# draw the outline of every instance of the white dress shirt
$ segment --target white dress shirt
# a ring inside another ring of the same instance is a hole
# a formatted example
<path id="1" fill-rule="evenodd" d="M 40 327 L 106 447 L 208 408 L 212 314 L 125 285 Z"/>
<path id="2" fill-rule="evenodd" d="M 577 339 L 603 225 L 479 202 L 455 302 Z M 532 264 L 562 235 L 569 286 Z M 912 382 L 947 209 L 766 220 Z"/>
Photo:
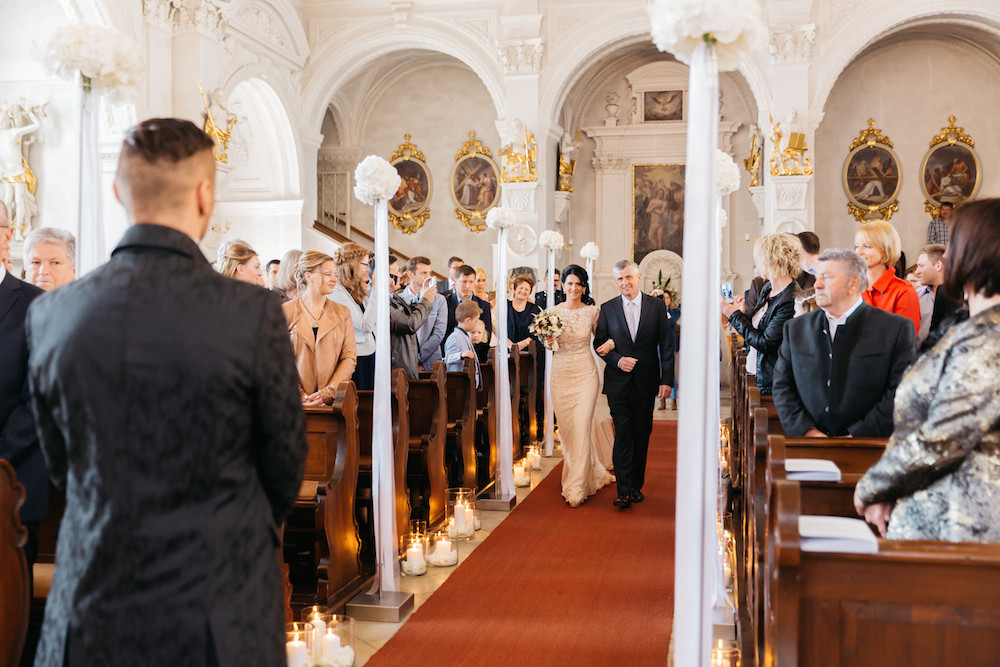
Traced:
<path id="1" fill-rule="evenodd" d="M 838 318 L 832 317 L 828 312 L 824 311 L 827 320 L 830 328 L 829 331 L 829 335 L 832 342 L 835 338 L 837 328 L 842 325 L 845 324 L 848 319 L 864 301 L 860 295 L 857 300 L 843 315 Z"/>

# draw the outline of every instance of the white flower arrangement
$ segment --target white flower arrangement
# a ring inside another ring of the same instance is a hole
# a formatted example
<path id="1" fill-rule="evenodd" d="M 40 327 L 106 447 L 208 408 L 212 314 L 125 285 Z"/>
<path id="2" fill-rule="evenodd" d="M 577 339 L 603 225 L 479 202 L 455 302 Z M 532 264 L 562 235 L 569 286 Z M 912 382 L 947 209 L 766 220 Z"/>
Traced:
<path id="1" fill-rule="evenodd" d="M 505 230 L 513 228 L 517 223 L 517 218 L 516 214 L 512 209 L 505 207 L 493 207 L 488 212 L 486 218 L 486 224 L 490 229 Z"/>
<path id="2" fill-rule="evenodd" d="M 696 46 L 702 41 L 714 45 L 719 71 L 735 70 L 744 53 L 766 49 L 767 31 L 760 18 L 758 1 L 754 0 L 654 0 L 649 9 L 652 40 L 661 51 L 668 51 L 685 63 L 689 63 Z"/>
<path id="3" fill-rule="evenodd" d="M 397 191 L 401 183 L 401 179 L 396 169 L 387 160 L 375 155 L 369 155 L 357 165 L 354 175 L 356 184 L 354 188 L 355 197 L 364 204 L 374 205 L 377 200 L 390 200 Z"/>
<path id="4" fill-rule="evenodd" d="M 719 213 L 720 227 L 726 227 L 728 223 L 728 215 L 725 210 L 720 208 Z"/>
<path id="5" fill-rule="evenodd" d="M 719 149 L 716 149 L 715 172 L 715 189 L 719 195 L 727 195 L 737 190 L 740 184 L 740 172 L 738 167 L 732 157 Z"/>
<path id="6" fill-rule="evenodd" d="M 544 230 L 539 237 L 539 244 L 547 250 L 558 250 L 564 248 L 564 238 L 562 234 L 554 230 Z"/>
<path id="7" fill-rule="evenodd" d="M 135 98 L 144 70 L 143 58 L 136 42 L 114 29 L 85 23 L 72 23 L 57 28 L 50 36 L 46 45 L 44 59 L 49 68 L 57 75 L 66 78 L 81 76 L 85 91 L 108 95 L 111 100 L 117 102 L 128 102 Z"/>
<path id="8" fill-rule="evenodd" d="M 592 241 L 588 242 L 581 248 L 580 255 L 583 259 L 596 261 L 600 255 L 599 247 Z"/>

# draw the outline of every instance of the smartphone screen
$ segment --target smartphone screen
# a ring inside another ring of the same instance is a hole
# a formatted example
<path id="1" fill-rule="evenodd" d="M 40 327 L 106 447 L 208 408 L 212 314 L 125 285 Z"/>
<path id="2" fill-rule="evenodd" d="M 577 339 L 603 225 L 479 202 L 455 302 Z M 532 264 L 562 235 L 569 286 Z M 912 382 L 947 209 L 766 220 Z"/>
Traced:
<path id="1" fill-rule="evenodd" d="M 732 283 L 728 282 L 721 283 L 721 293 L 723 300 L 732 304 L 733 300 L 733 292 Z"/>

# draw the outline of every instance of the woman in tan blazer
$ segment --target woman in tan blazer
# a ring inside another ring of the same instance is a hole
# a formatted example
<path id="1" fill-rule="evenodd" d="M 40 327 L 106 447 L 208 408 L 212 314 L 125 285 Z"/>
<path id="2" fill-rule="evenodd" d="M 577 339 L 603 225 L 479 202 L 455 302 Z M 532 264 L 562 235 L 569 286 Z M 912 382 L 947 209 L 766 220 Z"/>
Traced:
<path id="1" fill-rule="evenodd" d="M 295 273 L 300 296 L 282 306 L 285 315 L 298 369 L 300 395 L 305 406 L 332 404 L 338 384 L 351 379 L 357 362 L 356 346 L 350 312 L 347 308 L 327 299 L 337 282 L 336 266 L 332 258 L 322 253 L 311 251 L 301 254 Z"/>

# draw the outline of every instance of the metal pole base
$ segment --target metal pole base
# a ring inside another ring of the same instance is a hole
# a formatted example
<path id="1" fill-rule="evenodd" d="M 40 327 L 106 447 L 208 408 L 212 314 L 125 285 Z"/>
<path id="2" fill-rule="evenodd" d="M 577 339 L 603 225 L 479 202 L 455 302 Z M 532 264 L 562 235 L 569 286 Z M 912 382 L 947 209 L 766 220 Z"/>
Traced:
<path id="1" fill-rule="evenodd" d="M 503 495 L 495 491 L 479 496 L 477 501 L 479 505 L 480 509 L 491 511 L 511 511 L 517 505 L 517 499 L 516 494 L 507 495 Z"/>
<path id="2" fill-rule="evenodd" d="M 398 592 L 387 592 L 377 593 L 363 592 L 355 596 L 346 606 L 346 614 L 360 621 L 369 621 L 393 623 L 398 623 L 410 612 L 414 609 L 414 597 L 412 593 Z"/>

